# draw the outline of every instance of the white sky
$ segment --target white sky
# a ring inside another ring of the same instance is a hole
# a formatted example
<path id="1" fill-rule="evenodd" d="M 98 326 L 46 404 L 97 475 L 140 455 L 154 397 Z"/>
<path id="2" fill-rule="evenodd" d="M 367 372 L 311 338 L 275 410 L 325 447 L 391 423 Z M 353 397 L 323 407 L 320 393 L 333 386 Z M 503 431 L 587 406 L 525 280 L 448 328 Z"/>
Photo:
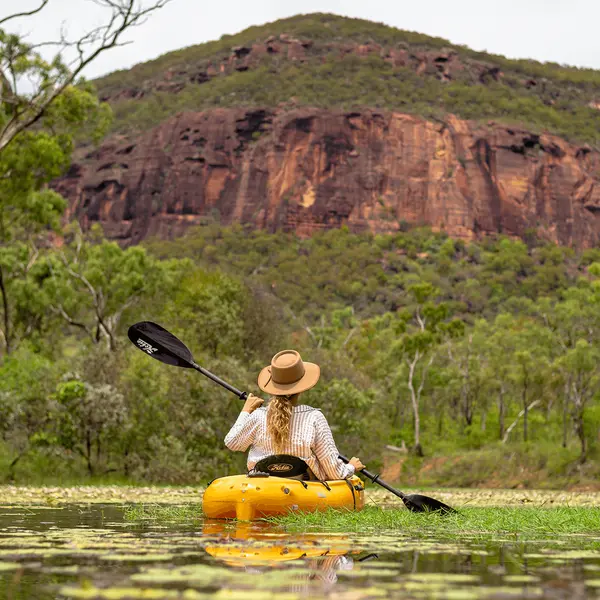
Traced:
<path id="1" fill-rule="evenodd" d="M 301 13 L 326 12 L 378 21 L 396 27 L 445 38 L 455 43 L 513 58 L 527 58 L 600 69 L 600 0 L 475 0 L 231 0 L 207 2 L 203 0 L 172 0 L 170 4 L 151 17 L 147 23 L 129 33 L 128 39 L 134 42 L 126 47 L 111 50 L 97 59 L 85 74 L 91 78 L 154 58 L 169 51 L 219 38 L 224 34 L 234 34 L 248 27 Z M 101 23 L 101 12 L 92 0 L 50 0 L 48 6 L 36 17 L 11 21 L 7 29 L 29 34 L 32 41 L 55 38 L 63 22 L 72 34 L 89 29 Z M 36 7 L 39 0 L 0 0 L 0 17 Z"/>

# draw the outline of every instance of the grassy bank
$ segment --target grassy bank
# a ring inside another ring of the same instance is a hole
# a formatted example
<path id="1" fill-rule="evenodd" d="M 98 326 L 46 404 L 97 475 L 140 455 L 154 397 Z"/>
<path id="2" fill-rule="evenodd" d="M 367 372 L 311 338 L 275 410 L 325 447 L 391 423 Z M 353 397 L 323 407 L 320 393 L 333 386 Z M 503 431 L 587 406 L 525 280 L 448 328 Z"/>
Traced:
<path id="1" fill-rule="evenodd" d="M 425 535 L 430 534 L 441 537 L 504 535 L 530 539 L 551 537 L 561 535 L 581 535 L 600 534 L 600 508 L 569 507 L 551 508 L 519 508 L 507 507 L 503 508 L 489 507 L 463 508 L 458 514 L 441 516 L 434 514 L 415 514 L 403 509 L 388 509 L 369 505 L 361 513 L 331 510 L 326 512 L 305 514 L 293 513 L 285 517 L 273 518 L 272 522 L 285 527 L 288 531 L 307 531 L 311 530 L 349 532 L 364 532 L 370 530 L 400 531 L 406 535 Z"/>

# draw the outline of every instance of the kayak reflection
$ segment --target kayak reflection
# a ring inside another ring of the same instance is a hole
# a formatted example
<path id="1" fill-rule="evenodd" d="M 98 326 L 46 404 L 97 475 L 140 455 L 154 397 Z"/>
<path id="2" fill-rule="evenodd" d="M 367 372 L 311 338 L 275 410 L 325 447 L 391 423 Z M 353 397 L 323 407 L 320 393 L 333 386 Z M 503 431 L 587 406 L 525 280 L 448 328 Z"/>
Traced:
<path id="1" fill-rule="evenodd" d="M 271 524 L 259 522 L 220 522 L 204 522 L 203 531 L 205 535 L 220 536 L 215 543 L 210 545 L 205 548 L 210 555 L 220 559 L 233 566 L 244 566 L 250 564 L 273 563 L 282 562 L 305 558 L 340 556 L 352 553 L 350 540 L 344 536 L 337 536 L 324 539 L 322 534 L 293 534 L 277 531 Z"/>
<path id="2" fill-rule="evenodd" d="M 351 540 L 345 536 L 337 536 L 325 537 L 321 534 L 292 534 L 279 531 L 268 523 L 204 522 L 203 531 L 204 535 L 219 536 L 215 542 L 205 548 L 208 554 L 233 567 L 243 567 L 247 573 L 264 573 L 274 568 L 283 568 L 285 563 L 296 560 L 302 560 L 301 568 L 290 573 L 290 591 L 298 592 L 307 585 L 311 587 L 315 584 L 329 587 L 337 582 L 337 572 L 352 570 L 361 550 L 352 550 Z M 370 555 L 361 560 L 375 557 Z"/>

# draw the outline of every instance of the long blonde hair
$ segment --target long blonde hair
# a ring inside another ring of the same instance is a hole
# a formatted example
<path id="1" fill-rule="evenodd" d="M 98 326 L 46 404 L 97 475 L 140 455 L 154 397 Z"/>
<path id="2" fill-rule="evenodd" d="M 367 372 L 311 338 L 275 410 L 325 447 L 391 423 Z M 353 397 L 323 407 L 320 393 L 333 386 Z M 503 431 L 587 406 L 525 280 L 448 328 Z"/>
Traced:
<path id="1" fill-rule="evenodd" d="M 290 434 L 290 424 L 293 407 L 299 394 L 293 395 L 287 395 L 273 396 L 270 401 L 267 412 L 267 433 L 273 441 L 276 452 L 281 452 L 289 438 Z"/>

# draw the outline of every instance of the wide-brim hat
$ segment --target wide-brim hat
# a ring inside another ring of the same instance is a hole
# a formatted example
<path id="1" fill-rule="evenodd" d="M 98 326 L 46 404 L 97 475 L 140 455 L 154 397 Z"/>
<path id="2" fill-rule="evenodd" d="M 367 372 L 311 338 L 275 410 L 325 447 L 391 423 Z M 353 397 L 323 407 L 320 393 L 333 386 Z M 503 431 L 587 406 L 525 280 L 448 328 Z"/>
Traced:
<path id="1" fill-rule="evenodd" d="M 258 385 L 261 390 L 272 395 L 291 395 L 303 392 L 315 386 L 320 376 L 320 367 L 316 364 L 302 361 L 300 354 L 294 350 L 284 350 L 274 355 L 269 366 L 262 369 L 258 377 Z"/>

